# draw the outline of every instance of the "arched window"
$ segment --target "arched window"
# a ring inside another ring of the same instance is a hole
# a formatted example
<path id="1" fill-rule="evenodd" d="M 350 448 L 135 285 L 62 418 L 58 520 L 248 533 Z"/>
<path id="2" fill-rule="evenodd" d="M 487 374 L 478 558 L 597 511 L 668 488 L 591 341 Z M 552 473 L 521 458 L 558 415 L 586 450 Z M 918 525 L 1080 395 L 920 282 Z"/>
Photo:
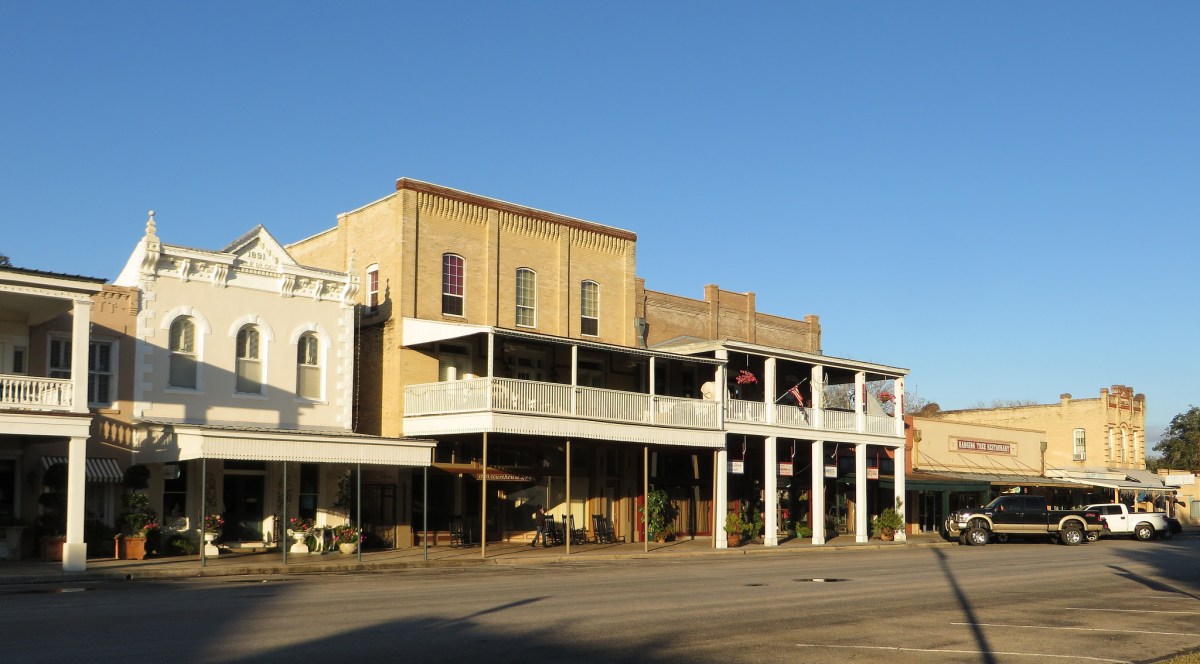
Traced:
<path id="1" fill-rule="evenodd" d="M 599 285 L 596 281 L 586 280 L 581 283 L 581 299 L 580 303 L 581 319 L 581 333 L 585 335 L 598 336 L 599 298 Z"/>
<path id="2" fill-rule="evenodd" d="M 516 272 L 516 325 L 527 327 L 536 327 L 537 323 L 536 301 L 537 297 L 537 275 L 533 270 L 526 268 L 519 268 Z"/>
<path id="3" fill-rule="evenodd" d="M 188 316 L 181 316 L 172 321 L 169 333 L 170 364 L 169 368 L 168 387 L 197 389 L 197 371 L 196 328 L 194 320 Z"/>
<path id="4" fill-rule="evenodd" d="M 262 394 L 262 363 L 259 331 L 255 326 L 247 325 L 238 330 L 236 345 L 236 391 L 240 393 Z"/>
<path id="5" fill-rule="evenodd" d="M 447 253 L 443 255 L 442 313 L 445 315 L 462 316 L 464 312 L 465 279 L 464 260 L 461 256 Z"/>
<path id="6" fill-rule="evenodd" d="M 320 349 L 319 340 L 316 334 L 312 332 L 307 332 L 301 336 L 298 343 L 297 358 L 297 395 L 303 398 L 315 400 L 321 399 L 323 382 L 320 361 Z"/>
<path id="7" fill-rule="evenodd" d="M 378 311 L 379 303 L 379 268 L 378 264 L 373 264 L 367 267 L 366 274 L 366 297 L 367 313 L 374 313 Z"/>

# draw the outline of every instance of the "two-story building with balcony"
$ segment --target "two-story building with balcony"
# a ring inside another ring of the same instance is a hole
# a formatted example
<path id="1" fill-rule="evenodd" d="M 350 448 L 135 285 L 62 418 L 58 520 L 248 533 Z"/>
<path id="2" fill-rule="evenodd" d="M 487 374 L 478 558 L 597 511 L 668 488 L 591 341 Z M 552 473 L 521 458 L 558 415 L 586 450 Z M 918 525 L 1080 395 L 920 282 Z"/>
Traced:
<path id="1" fill-rule="evenodd" d="M 114 518 L 115 484 L 121 480 L 121 468 L 128 463 L 128 453 L 98 437 L 96 409 L 104 409 L 106 418 L 119 413 L 118 370 L 120 362 L 119 331 L 129 313 L 130 292 L 104 285 L 104 280 L 28 269 L 0 268 L 0 519 L 25 524 L 23 541 L 5 541 L 9 559 L 34 553 L 33 536 L 66 536 L 61 551 L 64 570 L 79 571 L 86 567 L 87 547 L 83 531 L 88 514 L 112 526 Z M 39 505 L 39 495 L 50 492 L 41 480 L 45 471 L 59 463 L 67 465 L 65 495 Z"/>
<path id="2" fill-rule="evenodd" d="M 781 449 L 797 447 L 819 470 L 804 473 L 812 464 L 795 464 L 785 480 L 789 513 L 825 514 L 825 488 L 852 479 L 853 504 L 867 506 L 869 482 L 903 453 L 903 426 L 877 403 L 867 383 L 885 382 L 900 395 L 906 370 L 820 356 L 817 320 L 795 321 L 757 314 L 752 305 L 674 300 L 684 311 L 651 303 L 636 275 L 636 235 L 629 231 L 414 180 L 400 179 L 393 194 L 339 217 L 336 227 L 287 247 L 299 261 L 333 270 L 362 270 L 358 406 L 360 430 L 391 436 L 423 436 L 438 442 L 427 491 L 433 527 L 450 531 L 457 521 L 477 542 L 529 537 L 538 504 L 582 530 L 605 518 L 629 541 L 645 535 L 639 509 L 651 487 L 667 491 L 680 512 L 669 530 L 675 536 L 711 536 L 722 547 L 729 469 L 755 467 L 734 489 L 749 502 L 758 483 L 769 545 L 777 542 Z M 734 379 L 726 366 L 757 373 L 758 392 L 730 395 L 724 386 Z M 793 386 L 806 403 L 777 404 L 777 390 L 786 395 Z M 710 321 L 743 320 L 735 335 Z M 865 509 L 852 522 L 857 536 L 865 538 Z M 824 517 L 814 523 L 814 540 L 824 542 Z M 846 397 L 836 406 L 825 402 L 826 391 Z M 893 483 L 903 492 L 902 472 Z"/>
<path id="3" fill-rule="evenodd" d="M 163 243 L 152 213 L 144 234 L 115 283 L 136 289 L 140 296 L 135 333 L 132 408 L 137 431 L 132 446 L 135 461 L 149 466 L 151 503 L 162 516 L 165 530 L 194 536 L 203 514 L 223 515 L 225 544 L 255 549 L 280 543 L 286 517 L 295 515 L 329 527 L 352 520 L 369 533 L 368 544 L 387 545 L 412 538 L 408 504 L 396 507 L 395 496 L 409 496 L 413 469 L 428 466 L 433 442 L 364 435 L 354 432 L 355 292 L 358 280 L 345 272 L 300 265 L 260 226 L 217 251 Z M 361 488 L 362 512 L 359 516 L 345 496 L 352 472 Z"/>

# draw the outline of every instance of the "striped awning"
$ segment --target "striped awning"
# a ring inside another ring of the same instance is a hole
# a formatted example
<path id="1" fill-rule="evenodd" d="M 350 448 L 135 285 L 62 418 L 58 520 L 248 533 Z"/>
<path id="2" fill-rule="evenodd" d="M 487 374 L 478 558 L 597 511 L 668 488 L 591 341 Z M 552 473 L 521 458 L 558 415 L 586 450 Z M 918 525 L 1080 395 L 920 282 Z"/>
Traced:
<path id="1" fill-rule="evenodd" d="M 88 457 L 86 461 L 86 467 L 85 474 L 87 482 L 104 483 L 120 483 L 123 478 L 123 473 L 115 458 L 92 458 Z M 68 464 L 68 458 L 61 456 L 42 456 L 43 468 L 48 468 L 57 464 Z"/>

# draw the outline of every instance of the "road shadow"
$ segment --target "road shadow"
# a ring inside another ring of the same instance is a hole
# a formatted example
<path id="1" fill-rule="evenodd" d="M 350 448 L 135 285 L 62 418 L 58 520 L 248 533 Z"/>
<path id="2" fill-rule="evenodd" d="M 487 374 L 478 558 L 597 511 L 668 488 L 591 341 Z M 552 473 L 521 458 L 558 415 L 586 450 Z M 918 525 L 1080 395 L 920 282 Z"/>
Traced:
<path id="1" fill-rule="evenodd" d="M 996 659 L 991 653 L 991 648 L 986 636 L 979 625 L 972 603 L 958 582 L 948 562 L 946 554 L 939 549 L 935 548 L 931 550 L 937 559 L 945 577 L 950 584 L 959 606 L 963 613 L 965 621 L 971 628 L 974 637 L 979 649 L 982 654 L 981 661 L 987 664 L 996 664 Z"/>

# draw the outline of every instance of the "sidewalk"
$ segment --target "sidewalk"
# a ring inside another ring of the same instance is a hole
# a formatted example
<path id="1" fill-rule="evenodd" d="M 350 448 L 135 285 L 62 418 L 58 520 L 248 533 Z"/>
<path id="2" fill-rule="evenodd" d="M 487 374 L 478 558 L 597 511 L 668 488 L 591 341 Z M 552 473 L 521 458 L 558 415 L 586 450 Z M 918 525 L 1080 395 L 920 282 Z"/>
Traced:
<path id="1" fill-rule="evenodd" d="M 873 541 L 856 543 L 852 536 L 842 535 L 820 546 L 814 546 L 806 540 L 788 540 L 775 547 L 752 544 L 730 549 L 714 550 L 711 540 L 682 540 L 664 543 L 650 542 L 648 554 L 641 543 L 594 544 L 572 545 L 569 556 L 565 546 L 531 548 L 526 542 L 488 542 L 485 559 L 479 546 L 453 548 L 445 546 L 429 547 L 427 561 L 421 548 L 363 552 L 361 558 L 336 552 L 317 554 L 289 554 L 286 565 L 281 552 L 251 553 L 226 553 L 208 558 L 202 568 L 199 555 L 133 560 L 89 559 L 85 572 L 63 572 L 60 562 L 43 562 L 39 560 L 0 561 L 0 585 L 23 583 L 51 583 L 60 581 L 155 579 L 231 576 L 291 575 L 433 567 L 608 561 L 678 557 L 711 557 L 753 555 L 785 555 L 809 552 L 903 548 L 918 546 L 954 546 L 933 532 L 908 536 L 905 543 Z"/>

